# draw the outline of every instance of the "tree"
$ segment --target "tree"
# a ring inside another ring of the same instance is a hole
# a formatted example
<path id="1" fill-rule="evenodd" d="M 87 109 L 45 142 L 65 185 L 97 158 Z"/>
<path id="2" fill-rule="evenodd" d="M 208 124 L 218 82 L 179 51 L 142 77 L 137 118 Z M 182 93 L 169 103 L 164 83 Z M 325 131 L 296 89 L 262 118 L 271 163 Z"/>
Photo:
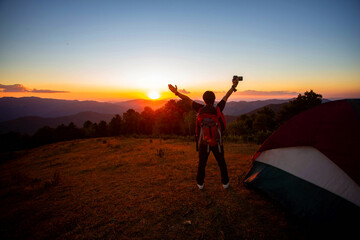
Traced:
<path id="1" fill-rule="evenodd" d="M 83 128 L 88 129 L 93 127 L 93 123 L 91 121 L 87 120 L 85 123 L 84 121 Z"/>
<path id="2" fill-rule="evenodd" d="M 110 136 L 118 136 L 122 133 L 122 129 L 123 123 L 122 119 L 120 115 L 116 114 L 112 119 L 109 124 L 109 132 Z"/>
<path id="3" fill-rule="evenodd" d="M 69 140 L 72 139 L 76 139 L 83 138 L 84 136 L 84 135 L 83 131 L 76 126 L 72 121 L 68 126 L 67 129 L 68 134 L 69 138 Z"/>
<path id="4" fill-rule="evenodd" d="M 72 121 L 68 126 L 62 124 L 57 127 L 56 128 L 54 132 L 54 141 L 65 141 L 74 139 L 81 138 L 85 136 L 82 130 L 77 127 Z"/>
<path id="5" fill-rule="evenodd" d="M 284 123 L 285 122 L 294 116 L 302 112 L 321 104 L 322 102 L 322 95 L 316 93 L 312 90 L 304 92 L 304 95 L 299 94 L 297 98 L 295 100 L 291 101 L 283 106 L 278 115 L 278 120 L 280 124 Z"/>
<path id="6" fill-rule="evenodd" d="M 192 109 L 189 111 L 184 113 L 184 122 L 186 131 L 184 132 L 188 135 L 193 135 L 195 134 L 196 120 L 196 112 Z"/>
<path id="7" fill-rule="evenodd" d="M 228 124 L 227 128 L 226 133 L 230 135 L 248 135 L 252 133 L 253 131 L 253 118 L 245 114 L 239 116 L 236 121 L 232 122 L 233 123 Z"/>
<path id="8" fill-rule="evenodd" d="M 196 113 L 193 109 L 192 106 L 183 100 L 176 101 L 176 105 L 177 115 L 180 116 L 178 120 L 179 127 L 178 128 L 179 132 L 175 134 L 183 134 L 181 135 L 191 134 L 192 129 L 193 129 L 195 133 L 196 118 Z M 193 118 L 195 121 L 192 122 Z"/>
<path id="9" fill-rule="evenodd" d="M 141 112 L 140 117 L 141 117 L 139 129 L 140 133 L 147 135 L 151 135 L 153 132 L 154 125 L 155 121 L 155 112 L 149 107 L 145 107 L 143 111 Z"/>
<path id="10" fill-rule="evenodd" d="M 10 152 L 12 151 L 30 147 L 36 146 L 37 143 L 34 143 L 29 135 L 16 132 L 9 132 L 4 134 L 0 134 L 0 153 L 5 152 Z M 0 158 L 0 162 L 6 160 L 6 155 L 5 155 Z"/>
<path id="11" fill-rule="evenodd" d="M 172 134 L 181 135 L 185 133 L 185 125 L 183 119 L 183 115 L 185 111 L 181 102 L 179 105 L 175 100 L 170 100 L 161 108 L 156 111 L 156 116 L 157 116 L 155 124 L 155 128 L 157 133 L 164 134 Z"/>
<path id="12" fill-rule="evenodd" d="M 83 126 L 84 136 L 88 138 L 94 137 L 96 132 L 95 126 L 92 122 L 88 120 L 89 121 L 84 122 Z"/>
<path id="13" fill-rule="evenodd" d="M 135 134 L 139 133 L 140 118 L 140 114 L 133 109 L 130 109 L 126 111 L 128 112 L 123 113 L 123 119 L 124 133 L 127 134 Z"/>
<path id="14" fill-rule="evenodd" d="M 264 108 L 257 112 L 257 113 L 255 116 L 253 124 L 253 127 L 255 131 L 271 131 L 271 132 L 275 130 L 277 123 L 276 125 L 275 116 L 275 112 L 271 109 L 268 107 L 264 107 Z"/>
<path id="15" fill-rule="evenodd" d="M 67 126 L 64 125 L 64 124 L 60 124 L 62 125 L 57 126 L 55 130 L 55 141 L 63 141 L 70 140 L 67 133 Z"/>
<path id="16" fill-rule="evenodd" d="M 55 129 L 54 129 L 50 127 L 46 126 L 41 128 L 36 131 L 32 138 L 34 143 L 37 145 L 39 145 L 51 143 L 56 141 L 55 136 Z"/>
<path id="17" fill-rule="evenodd" d="M 100 121 L 100 122 L 97 126 L 95 135 L 97 136 L 95 137 L 107 137 L 108 135 L 108 126 L 106 122 L 107 121 Z"/>

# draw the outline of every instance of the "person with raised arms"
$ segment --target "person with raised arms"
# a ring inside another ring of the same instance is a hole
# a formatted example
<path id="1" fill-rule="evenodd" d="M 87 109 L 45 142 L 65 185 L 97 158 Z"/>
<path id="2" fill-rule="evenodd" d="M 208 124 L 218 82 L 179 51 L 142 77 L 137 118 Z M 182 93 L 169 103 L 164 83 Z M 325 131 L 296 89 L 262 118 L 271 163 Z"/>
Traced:
<path id="1" fill-rule="evenodd" d="M 215 107 L 215 95 L 213 91 L 207 91 L 203 94 L 203 98 L 205 105 L 194 101 L 187 96 L 179 92 L 177 87 L 170 84 L 168 86 L 171 92 L 187 103 L 191 105 L 194 110 L 198 113 L 196 123 L 197 149 L 199 153 L 199 158 L 197 176 L 196 178 L 199 189 L 204 189 L 205 169 L 210 151 L 214 154 L 215 158 L 218 163 L 221 173 L 221 183 L 226 190 L 229 186 L 229 180 L 226 162 L 225 163 L 224 151 L 221 136 L 226 126 L 225 118 L 222 112 L 229 97 L 235 91 L 239 81 L 242 81 L 242 77 L 234 76 L 232 80 L 232 85 L 231 87 L 219 103 Z"/>

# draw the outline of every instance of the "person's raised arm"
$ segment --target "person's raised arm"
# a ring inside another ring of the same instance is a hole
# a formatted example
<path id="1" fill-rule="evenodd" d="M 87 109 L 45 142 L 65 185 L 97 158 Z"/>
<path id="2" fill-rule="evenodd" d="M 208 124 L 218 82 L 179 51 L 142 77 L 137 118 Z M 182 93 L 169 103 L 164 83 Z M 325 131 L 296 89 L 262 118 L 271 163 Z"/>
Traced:
<path id="1" fill-rule="evenodd" d="M 223 98 L 222 100 L 224 100 L 226 102 L 230 96 L 235 90 L 236 92 L 236 87 L 238 84 L 239 80 L 236 78 L 232 80 L 233 84 L 232 87 L 231 87 Z"/>
<path id="2" fill-rule="evenodd" d="M 191 105 L 193 101 L 194 100 L 192 100 L 187 96 L 179 92 L 178 92 L 176 84 L 175 87 L 173 85 L 169 84 L 168 85 L 168 86 L 171 92 L 172 92 L 181 99 L 186 102 L 186 103 Z"/>

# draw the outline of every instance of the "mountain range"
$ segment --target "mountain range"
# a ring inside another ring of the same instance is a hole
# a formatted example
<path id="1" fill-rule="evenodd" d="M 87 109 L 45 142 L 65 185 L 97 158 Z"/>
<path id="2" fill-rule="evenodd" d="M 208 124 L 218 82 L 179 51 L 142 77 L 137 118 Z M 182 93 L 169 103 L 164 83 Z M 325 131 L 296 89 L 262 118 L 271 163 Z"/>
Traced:
<path id="1" fill-rule="evenodd" d="M 166 100 L 157 100 L 157 101 L 138 99 L 140 100 L 133 100 L 113 103 L 107 102 L 88 101 L 68 100 L 49 99 L 34 97 L 23 97 L 19 98 L 9 97 L 0 98 L 0 122 L 1 122 L 27 116 L 36 116 L 48 118 L 60 117 L 72 115 L 82 112 L 93 112 L 105 114 L 119 114 L 121 115 L 126 111 L 131 108 L 137 111 L 142 111 L 146 105 L 155 110 L 166 104 Z"/>
<path id="2" fill-rule="evenodd" d="M 54 128 L 62 124 L 68 125 L 69 123 L 73 122 L 76 126 L 81 127 L 83 126 L 84 122 L 88 121 L 88 120 L 94 123 L 98 123 L 103 120 L 109 122 L 114 116 L 114 114 L 105 114 L 93 112 L 87 111 L 89 112 L 83 112 L 72 115 L 60 117 L 47 118 L 36 116 L 28 116 L 2 122 L 0 122 L 0 133 L 5 133 L 11 131 L 23 133 L 32 134 L 42 127 L 47 126 Z"/>
<path id="3" fill-rule="evenodd" d="M 262 108 L 268 105 L 281 105 L 287 102 L 289 102 L 289 100 L 270 99 L 268 100 L 249 101 L 251 102 L 244 101 L 240 101 L 236 102 L 233 101 L 226 103 L 226 106 L 223 112 L 224 112 L 225 115 L 238 116 L 242 114 L 246 114 L 252 111 L 257 109 Z"/>
<path id="4" fill-rule="evenodd" d="M 14 131 L 32 134 L 38 129 L 44 126 L 56 127 L 61 124 L 68 124 L 72 122 L 81 127 L 85 121 L 89 120 L 93 122 L 99 122 L 102 120 L 109 122 L 115 114 L 121 115 L 129 109 L 133 109 L 140 112 L 147 106 L 155 110 L 163 106 L 168 101 L 164 100 L 156 100 L 158 101 L 140 99 L 113 103 L 105 102 L 87 101 L 67 100 L 47 99 L 35 97 L 24 97 L 20 98 L 8 97 L 4 97 L 0 99 L 0 133 L 4 133 L 10 131 Z M 290 100 L 284 100 L 270 99 L 272 100 L 254 101 L 250 102 L 242 101 L 237 102 L 233 101 L 227 103 L 224 112 L 228 122 L 235 120 L 237 116 L 247 113 L 271 104 L 279 105 L 289 101 Z"/>

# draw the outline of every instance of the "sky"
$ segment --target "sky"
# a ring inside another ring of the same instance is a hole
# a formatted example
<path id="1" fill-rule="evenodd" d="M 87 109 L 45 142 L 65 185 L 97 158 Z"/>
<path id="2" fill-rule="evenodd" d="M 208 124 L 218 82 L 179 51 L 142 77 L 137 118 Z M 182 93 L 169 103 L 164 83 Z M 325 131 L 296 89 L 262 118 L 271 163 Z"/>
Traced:
<path id="1" fill-rule="evenodd" d="M 232 75 L 242 75 L 244 79 L 229 100 L 253 100 L 275 98 L 291 98 L 311 89 L 327 98 L 360 98 L 360 0 L 295 1 L 262 1 L 258 0 L 220 1 L 155 1 L 78 1 L 0 0 L 0 96 L 35 96 L 47 98 L 110 101 L 118 101 L 156 96 L 166 99 L 174 96 L 167 88 L 168 83 L 173 84 L 193 99 L 201 99 L 203 91 L 212 90 L 219 99 L 230 89 Z"/>

